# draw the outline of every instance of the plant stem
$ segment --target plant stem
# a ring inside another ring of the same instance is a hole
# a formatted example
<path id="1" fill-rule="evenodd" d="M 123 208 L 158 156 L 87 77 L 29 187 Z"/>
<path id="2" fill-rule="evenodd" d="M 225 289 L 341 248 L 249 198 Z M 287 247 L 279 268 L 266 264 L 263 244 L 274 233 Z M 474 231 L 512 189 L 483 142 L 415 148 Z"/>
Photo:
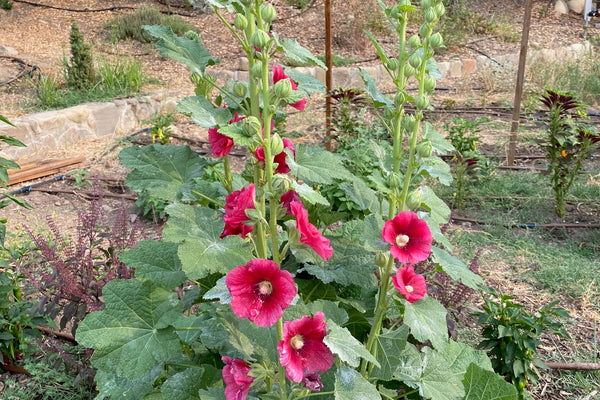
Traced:
<path id="1" fill-rule="evenodd" d="M 282 400 L 287 400 L 286 376 L 285 375 L 285 367 L 280 364 L 278 369 L 279 369 L 278 375 L 279 383 L 280 394 Z M 281 341 L 283 340 L 283 318 L 281 318 L 277 321 L 276 325 L 278 337 L 278 340 Z"/>
<path id="2" fill-rule="evenodd" d="M 227 154 L 223 159 L 224 165 L 225 181 L 223 182 L 226 190 L 230 193 L 232 192 L 232 183 L 233 179 L 231 173 L 229 160 L 229 156 Z"/>

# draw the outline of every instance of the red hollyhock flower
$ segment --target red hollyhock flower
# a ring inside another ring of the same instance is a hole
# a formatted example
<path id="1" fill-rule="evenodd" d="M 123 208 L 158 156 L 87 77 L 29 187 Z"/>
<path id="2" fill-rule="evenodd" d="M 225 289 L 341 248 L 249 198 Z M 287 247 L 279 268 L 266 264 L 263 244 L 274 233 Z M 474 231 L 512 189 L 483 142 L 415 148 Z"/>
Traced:
<path id="1" fill-rule="evenodd" d="M 223 157 L 229 154 L 234 144 L 233 139 L 218 132 L 218 127 L 208 128 L 209 142 L 211 149 L 211 153 L 216 157 Z M 231 124 L 237 122 L 245 118 L 246 117 L 238 117 L 237 111 L 233 119 L 228 123 Z"/>
<path id="2" fill-rule="evenodd" d="M 249 186 L 240 190 L 232 192 L 226 197 L 225 214 L 223 218 L 225 225 L 224 229 L 220 237 L 222 238 L 229 235 L 238 235 L 244 237 L 253 230 L 253 226 L 244 224 L 244 222 L 249 220 L 245 212 L 248 209 L 254 209 L 255 188 L 253 184 L 249 184 Z"/>
<path id="3" fill-rule="evenodd" d="M 425 221 L 418 218 L 417 214 L 411 211 L 402 211 L 394 219 L 386 221 L 382 232 L 383 240 L 391 244 L 391 253 L 400 263 L 416 263 L 427 259 L 431 250 L 432 236 L 430 230 Z"/>
<path id="4" fill-rule="evenodd" d="M 322 235 L 320 231 L 312 224 L 308 220 L 308 213 L 301 202 L 293 201 L 290 204 L 291 211 L 296 220 L 296 227 L 301 234 L 300 241 L 308 245 L 321 257 L 325 260 L 329 259 L 332 255 L 333 249 L 330 245 L 330 241 Z"/>
<path id="5" fill-rule="evenodd" d="M 291 380 L 295 382 L 303 382 L 307 377 L 310 382 L 315 381 L 313 374 L 317 371 L 326 372 L 332 365 L 334 360 L 334 356 L 330 349 L 322 342 L 326 334 L 326 323 L 323 322 L 325 315 L 321 312 L 316 312 L 314 317 L 304 316 L 300 319 L 292 321 L 285 321 L 283 329 L 283 340 L 278 343 L 277 348 L 280 358 L 281 365 L 286 367 L 286 376 Z"/>
<path id="6" fill-rule="evenodd" d="M 251 369 L 243 359 L 233 359 L 224 355 L 221 360 L 227 364 L 223 367 L 222 374 L 225 385 L 225 396 L 227 400 L 244 400 L 247 396 L 254 378 L 248 375 L 248 374 Z"/>
<path id="7" fill-rule="evenodd" d="M 392 282 L 399 292 L 405 296 L 408 302 L 412 303 L 423 298 L 425 296 L 427 289 L 425 278 L 421 275 L 414 272 L 413 264 L 409 264 L 407 267 L 399 269 L 398 270 L 396 275 L 392 277 Z"/>
<path id="8" fill-rule="evenodd" d="M 275 170 L 276 173 L 284 174 L 290 172 L 290 168 L 288 166 L 286 162 L 286 158 L 287 154 L 283 150 L 282 152 L 274 156 L 274 163 L 279 164 Z M 255 156 L 259 161 L 264 163 L 265 159 L 264 148 L 260 145 L 255 152 Z M 282 138 L 284 149 L 289 148 L 295 156 L 295 149 L 292 142 L 287 138 Z"/>
<path id="9" fill-rule="evenodd" d="M 298 90 L 296 83 L 288 76 L 284 73 L 282 65 L 275 65 L 273 68 L 273 83 L 277 83 L 279 81 L 283 79 L 289 79 L 293 90 Z M 307 101 L 305 97 L 303 99 L 295 103 L 289 105 L 298 110 L 303 112 Z"/>
<path id="10" fill-rule="evenodd" d="M 291 209 L 291 202 L 295 201 L 301 203 L 299 204 L 303 204 L 298 193 L 293 190 L 289 190 L 289 191 L 282 195 L 280 199 L 280 202 L 282 206 L 286 211 L 287 216 L 288 215 L 293 215 Z"/>
<path id="11" fill-rule="evenodd" d="M 283 315 L 283 310 L 289 307 L 297 291 L 292 275 L 287 270 L 280 270 L 278 264 L 270 260 L 262 259 L 255 259 L 250 261 L 245 265 L 238 266 L 229 272 L 226 277 L 226 284 L 232 296 L 231 306 L 234 313 L 240 318 L 246 318 L 260 326 L 266 327 L 271 326 Z"/>

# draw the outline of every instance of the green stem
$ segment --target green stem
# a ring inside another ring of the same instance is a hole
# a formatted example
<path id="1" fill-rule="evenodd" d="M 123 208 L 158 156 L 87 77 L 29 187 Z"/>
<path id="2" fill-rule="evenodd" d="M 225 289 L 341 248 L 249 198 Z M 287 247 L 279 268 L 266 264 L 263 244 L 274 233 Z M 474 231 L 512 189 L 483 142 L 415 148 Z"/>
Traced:
<path id="1" fill-rule="evenodd" d="M 249 50 L 249 46 L 246 40 L 245 40 L 238 34 L 233 26 L 226 21 L 222 15 L 221 15 L 216 6 L 214 6 L 215 13 L 217 16 L 221 21 L 232 33 L 240 43 L 245 51 L 248 52 Z"/>
<path id="2" fill-rule="evenodd" d="M 287 398 L 286 378 L 285 373 L 285 367 L 280 364 L 278 369 L 279 369 L 278 375 L 279 383 L 280 394 L 282 400 L 286 400 Z M 283 341 L 283 318 L 281 318 L 277 321 L 276 325 L 278 337 L 278 341 Z"/>
<path id="3" fill-rule="evenodd" d="M 204 199 L 216 205 L 220 208 L 224 205 L 220 203 L 201 193 L 194 190 L 192 190 L 192 193 L 203 198 Z"/>
<path id="4" fill-rule="evenodd" d="M 224 167 L 225 179 L 224 185 L 226 190 L 230 193 L 232 192 L 232 183 L 233 179 L 231 173 L 230 165 L 229 161 L 229 157 L 227 154 L 224 158 L 223 156 Z"/>
<path id="5" fill-rule="evenodd" d="M 325 395 L 334 394 L 337 392 L 333 391 L 329 391 L 331 392 L 316 392 L 307 394 L 297 398 L 299 399 L 316 396 L 320 396 Z"/>

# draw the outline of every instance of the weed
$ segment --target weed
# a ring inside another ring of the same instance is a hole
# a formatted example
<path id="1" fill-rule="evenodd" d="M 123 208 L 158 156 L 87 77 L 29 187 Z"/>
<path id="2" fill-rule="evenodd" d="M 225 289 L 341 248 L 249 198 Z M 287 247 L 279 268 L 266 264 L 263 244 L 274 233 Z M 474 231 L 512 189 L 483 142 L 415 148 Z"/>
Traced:
<path id="1" fill-rule="evenodd" d="M 152 138 L 152 143 L 154 143 L 158 140 L 162 144 L 167 144 L 170 140 L 170 136 L 172 132 L 170 127 L 174 122 L 174 115 L 170 113 L 164 114 L 155 113 L 151 121 L 142 121 L 142 124 L 152 124 L 148 131 Z"/>
<path id="2" fill-rule="evenodd" d="M 13 6 L 13 2 L 6 0 L 0 0 L 0 9 L 9 10 L 11 10 Z"/>

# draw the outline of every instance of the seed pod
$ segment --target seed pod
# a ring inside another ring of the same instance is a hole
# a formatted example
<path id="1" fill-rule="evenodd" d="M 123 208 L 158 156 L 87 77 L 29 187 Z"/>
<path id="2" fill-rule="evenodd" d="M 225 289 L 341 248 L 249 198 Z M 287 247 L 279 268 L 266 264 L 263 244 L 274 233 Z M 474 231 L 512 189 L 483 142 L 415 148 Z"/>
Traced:
<path id="1" fill-rule="evenodd" d="M 434 23 L 438 21 L 438 17 L 436 12 L 434 8 L 430 8 L 426 10 L 424 16 L 425 21 L 429 23 Z"/>
<path id="2" fill-rule="evenodd" d="M 261 16 L 264 22 L 269 23 L 270 23 L 274 20 L 276 16 L 276 11 L 272 4 L 266 3 L 268 4 L 263 4 L 261 7 Z"/>
<path id="3" fill-rule="evenodd" d="M 429 100 L 427 96 L 423 95 L 419 95 L 415 100 L 415 105 L 417 108 L 422 110 L 427 108 L 429 105 Z"/>
<path id="4" fill-rule="evenodd" d="M 420 67 L 422 60 L 419 54 L 415 53 L 413 53 L 409 58 L 409 63 L 414 69 L 418 69 Z"/>
<path id="5" fill-rule="evenodd" d="M 418 155 L 423 158 L 430 157 L 432 153 L 432 147 L 431 142 L 427 141 L 425 141 L 418 144 L 416 150 Z"/>
<path id="6" fill-rule="evenodd" d="M 271 155 L 274 156 L 280 154 L 284 149 L 284 144 L 281 137 L 276 133 L 271 137 L 270 145 L 271 151 Z"/>
<path id="7" fill-rule="evenodd" d="M 411 48 L 415 49 L 419 47 L 421 45 L 421 41 L 418 35 L 414 35 L 409 38 L 408 43 L 411 47 Z"/>
<path id="8" fill-rule="evenodd" d="M 293 89 L 291 83 L 290 79 L 282 79 L 275 84 L 273 90 L 274 94 L 281 99 L 284 99 L 291 95 Z"/>
<path id="9" fill-rule="evenodd" d="M 441 47 L 443 44 L 443 39 L 442 35 L 438 32 L 436 32 L 436 33 L 430 36 L 430 45 L 433 49 L 437 49 Z"/>
<path id="10" fill-rule="evenodd" d="M 237 29 L 242 30 L 246 29 L 246 28 L 248 24 L 247 18 L 242 14 L 240 14 L 238 13 L 235 18 L 234 21 L 234 25 Z"/>
<path id="11" fill-rule="evenodd" d="M 237 97 L 243 98 L 245 97 L 247 92 L 247 88 L 246 85 L 241 82 L 236 82 L 233 87 L 233 94 Z"/>
<path id="12" fill-rule="evenodd" d="M 399 61 L 395 58 L 390 58 L 388 61 L 387 66 L 389 70 L 393 71 L 397 71 L 399 67 Z"/>
<path id="13" fill-rule="evenodd" d="M 253 45 L 260 50 L 264 50 L 268 43 L 270 39 L 269 35 L 265 31 L 258 29 L 253 35 L 251 39 L 251 41 L 252 45 Z"/>

